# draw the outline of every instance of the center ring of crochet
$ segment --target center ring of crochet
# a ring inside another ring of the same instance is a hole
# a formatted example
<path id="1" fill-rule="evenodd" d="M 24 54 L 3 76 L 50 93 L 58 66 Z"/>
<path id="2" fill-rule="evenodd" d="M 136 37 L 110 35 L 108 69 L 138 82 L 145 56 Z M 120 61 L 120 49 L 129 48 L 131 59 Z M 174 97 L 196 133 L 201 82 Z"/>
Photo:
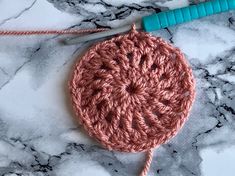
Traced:
<path id="1" fill-rule="evenodd" d="M 111 150 L 130 152 L 136 152 L 145 151 L 160 145 L 164 143 L 174 136 L 183 125 L 186 120 L 192 105 L 194 99 L 195 87 L 191 69 L 185 59 L 183 54 L 176 48 L 166 42 L 162 39 L 143 32 L 137 32 L 134 28 L 130 33 L 118 36 L 106 41 L 100 42 L 92 47 L 80 58 L 75 67 L 69 86 L 73 106 L 77 117 L 89 135 L 96 138 L 102 145 Z"/>

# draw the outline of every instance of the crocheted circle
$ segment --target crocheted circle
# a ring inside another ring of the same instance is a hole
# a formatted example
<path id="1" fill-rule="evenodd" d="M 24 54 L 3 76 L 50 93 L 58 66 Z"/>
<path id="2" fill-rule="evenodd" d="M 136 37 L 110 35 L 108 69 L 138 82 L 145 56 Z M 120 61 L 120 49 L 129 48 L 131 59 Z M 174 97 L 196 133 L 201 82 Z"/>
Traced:
<path id="1" fill-rule="evenodd" d="M 194 87 L 194 81 L 191 69 L 185 60 L 184 56 L 180 51 L 161 39 L 144 32 L 139 32 L 133 30 L 128 34 L 119 36 L 106 41 L 101 42 L 90 48 L 81 58 L 76 65 L 69 86 L 72 99 L 72 103 L 79 120 L 89 134 L 97 139 L 104 146 L 110 150 L 133 152 L 145 151 L 164 143 L 176 134 L 186 120 L 193 101 L 195 92 Z"/>

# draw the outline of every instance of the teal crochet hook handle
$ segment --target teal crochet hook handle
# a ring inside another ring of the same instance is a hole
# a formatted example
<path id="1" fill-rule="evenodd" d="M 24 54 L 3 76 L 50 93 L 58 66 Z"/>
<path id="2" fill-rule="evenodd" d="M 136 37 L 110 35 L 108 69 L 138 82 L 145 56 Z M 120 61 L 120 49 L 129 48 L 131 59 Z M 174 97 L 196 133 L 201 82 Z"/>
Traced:
<path id="1" fill-rule="evenodd" d="M 207 2 L 196 4 L 198 5 L 193 5 L 183 8 L 158 13 L 143 17 L 142 20 L 142 25 L 143 29 L 147 32 L 149 32 L 157 30 L 171 26 L 179 24 L 201 18 L 207 16 L 235 9 L 235 0 L 213 0 Z"/>

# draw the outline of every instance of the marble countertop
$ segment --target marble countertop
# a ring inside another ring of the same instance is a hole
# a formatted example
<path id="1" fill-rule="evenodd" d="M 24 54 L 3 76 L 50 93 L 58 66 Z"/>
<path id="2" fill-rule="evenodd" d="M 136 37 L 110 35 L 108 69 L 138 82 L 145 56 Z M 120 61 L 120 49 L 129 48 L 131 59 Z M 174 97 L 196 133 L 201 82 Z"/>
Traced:
<path id="1" fill-rule="evenodd" d="M 0 176 L 45 176 L 136 176 L 144 162 L 143 154 L 131 154 L 107 151 L 85 134 L 80 126 L 75 122 L 68 97 L 67 82 L 73 64 L 79 54 L 88 47 L 90 43 L 70 46 L 63 46 L 58 43 L 59 36 L 32 36 L 28 37 L 0 37 Z M 235 160 L 235 11 L 209 17 L 155 32 L 154 34 L 162 37 L 181 49 L 185 54 L 193 69 L 197 84 L 197 96 L 189 119 L 178 135 L 169 142 L 155 150 L 154 157 L 149 174 L 151 176 L 234 176 L 235 170 L 234 164 Z M 185 6 L 193 2 L 192 0 L 128 0 L 26 0 L 0 0 L 0 29 L 62 29 L 72 27 L 82 28 L 97 27 L 113 27 L 130 23 L 134 20 L 156 11 Z"/>

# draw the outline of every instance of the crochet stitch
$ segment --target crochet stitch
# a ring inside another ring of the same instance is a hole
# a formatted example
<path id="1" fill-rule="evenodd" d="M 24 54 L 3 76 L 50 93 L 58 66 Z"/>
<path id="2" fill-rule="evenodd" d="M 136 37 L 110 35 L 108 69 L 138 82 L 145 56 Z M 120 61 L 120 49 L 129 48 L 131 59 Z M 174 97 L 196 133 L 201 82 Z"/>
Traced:
<path id="1" fill-rule="evenodd" d="M 147 161 L 141 174 L 142 176 L 146 175 L 152 159 L 152 149 L 164 143 L 174 136 L 182 126 L 186 120 L 192 105 L 195 95 L 195 83 L 193 77 L 192 72 L 180 50 L 174 47 L 158 37 L 152 36 L 148 33 L 136 31 L 134 25 L 132 31 L 127 34 L 118 36 L 106 41 L 101 42 L 90 48 L 79 60 L 75 66 L 71 80 L 69 84 L 73 107 L 80 122 L 84 127 L 90 136 L 94 137 L 105 147 L 110 150 L 129 152 L 135 152 L 148 151 Z"/>

